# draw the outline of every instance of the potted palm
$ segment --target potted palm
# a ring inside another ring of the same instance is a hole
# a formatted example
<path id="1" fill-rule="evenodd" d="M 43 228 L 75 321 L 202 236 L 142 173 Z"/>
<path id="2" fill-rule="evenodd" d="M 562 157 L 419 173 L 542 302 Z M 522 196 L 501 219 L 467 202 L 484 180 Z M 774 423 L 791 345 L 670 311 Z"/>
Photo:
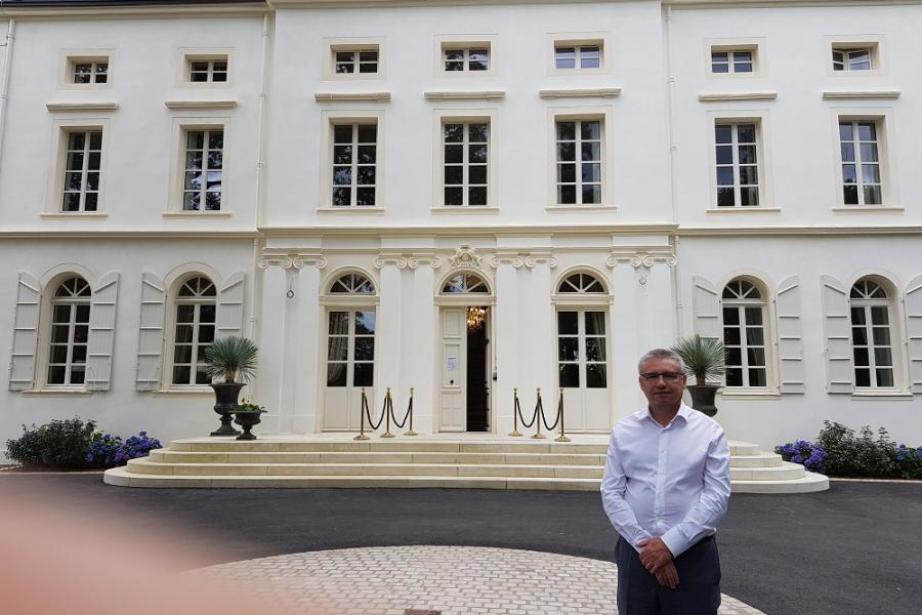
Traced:
<path id="1" fill-rule="evenodd" d="M 204 355 L 206 372 L 213 380 L 211 386 L 215 393 L 216 402 L 214 408 L 221 418 L 221 427 L 210 434 L 213 436 L 223 436 L 236 435 L 240 433 L 231 426 L 232 415 L 236 409 L 240 391 L 247 381 L 255 374 L 257 353 L 257 348 L 251 340 L 236 336 L 228 336 L 214 341 L 206 350 Z"/>
<path id="2" fill-rule="evenodd" d="M 686 386 L 691 396 L 693 408 L 709 416 L 714 416 L 717 412 L 714 400 L 720 384 L 709 384 L 708 379 L 720 379 L 725 371 L 725 350 L 722 342 L 715 338 L 703 338 L 697 334 L 691 337 L 682 338 L 672 349 L 683 359 L 687 373 L 695 378 L 695 384 Z"/>

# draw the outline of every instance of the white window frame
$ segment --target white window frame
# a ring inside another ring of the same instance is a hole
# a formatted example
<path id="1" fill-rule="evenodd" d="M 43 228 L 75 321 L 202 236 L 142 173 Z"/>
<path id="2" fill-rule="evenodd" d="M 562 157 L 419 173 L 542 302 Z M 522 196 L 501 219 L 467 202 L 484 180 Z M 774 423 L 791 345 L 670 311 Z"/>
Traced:
<path id="1" fill-rule="evenodd" d="M 321 112 L 321 129 L 324 137 L 321 141 L 322 150 L 319 159 L 321 165 L 317 212 L 380 212 L 384 210 L 386 197 L 385 174 L 385 128 L 385 110 L 357 110 L 353 111 L 329 110 Z M 344 124 L 377 124 L 376 137 L 375 206 L 332 206 L 334 126 Z"/>
<path id="2" fill-rule="evenodd" d="M 225 149 L 224 142 L 225 135 L 222 127 L 198 128 L 192 128 L 186 127 L 183 132 L 184 138 L 182 159 L 181 164 L 183 176 L 182 183 L 182 195 L 180 199 L 180 206 L 183 212 L 192 213 L 211 211 L 221 211 L 224 194 L 224 166 L 223 162 Z M 202 150 L 194 150 L 202 152 L 202 162 L 201 171 L 204 180 L 197 190 L 186 189 L 186 177 L 190 170 L 187 160 L 190 150 L 188 141 L 190 136 L 201 132 L 203 139 Z M 217 132 L 221 132 L 221 167 L 213 169 L 208 165 L 208 155 L 219 150 L 210 146 L 212 138 Z M 219 171 L 221 175 L 221 190 L 217 191 L 208 190 L 208 177 L 209 173 Z M 186 209 L 186 194 L 196 194 L 200 197 L 198 209 Z M 207 193 L 215 193 L 219 195 L 218 209 L 209 209 L 207 202 Z"/>
<path id="3" fill-rule="evenodd" d="M 870 35 L 838 36 L 826 36 L 826 40 L 824 61 L 827 75 L 836 78 L 844 78 L 859 79 L 870 76 L 880 76 L 884 74 L 885 65 L 884 60 L 884 47 L 885 37 L 881 35 Z M 871 67 L 867 70 L 834 70 L 833 50 L 858 50 L 866 49 L 870 50 L 870 57 Z"/>
<path id="4" fill-rule="evenodd" d="M 232 215 L 232 184 L 230 174 L 232 160 L 229 154 L 232 135 L 230 118 L 207 117 L 178 117 L 173 119 L 173 153 L 171 159 L 169 198 L 166 211 L 162 214 L 166 217 L 212 216 L 219 217 L 228 217 Z M 197 210 L 183 210 L 184 181 L 187 135 L 189 131 L 214 130 L 223 129 L 222 182 L 221 210 L 217 211 Z"/>
<path id="5" fill-rule="evenodd" d="M 497 121 L 498 111 L 494 109 L 463 110 L 455 109 L 435 109 L 433 119 L 433 181 L 432 210 L 437 213 L 450 212 L 485 213 L 498 212 L 497 199 L 498 171 L 497 157 L 498 147 Z M 453 123 L 484 123 L 488 125 L 489 135 L 487 147 L 487 205 L 476 205 L 449 206 L 444 204 L 444 160 L 443 125 Z"/>
<path id="6" fill-rule="evenodd" d="M 64 137 L 65 144 L 64 155 L 64 177 L 62 178 L 61 213 L 96 213 L 99 208 L 99 199 L 102 183 L 102 175 L 101 171 L 104 131 L 100 128 L 89 128 L 85 129 L 70 129 Z M 77 210 L 65 209 L 64 199 L 67 195 L 77 195 L 78 205 Z M 78 135 L 83 135 L 83 146 L 78 149 L 71 149 L 71 140 Z M 79 188 L 75 190 L 69 185 L 68 176 L 78 173 L 79 179 Z M 80 155 L 82 162 L 79 169 L 71 168 L 69 161 L 71 157 Z M 89 177 L 91 173 L 96 173 L 96 190 L 91 190 L 89 186 Z M 98 164 L 95 168 L 91 167 L 90 161 L 94 154 L 98 154 Z M 95 134 L 99 135 L 98 148 L 94 147 L 93 138 Z M 89 207 L 88 200 L 92 194 L 94 202 L 91 210 Z"/>
<path id="7" fill-rule="evenodd" d="M 228 88 L 233 85 L 235 65 L 233 48 L 179 48 L 179 56 L 177 78 L 178 85 L 183 88 L 196 88 L 217 89 Z M 207 62 L 211 63 L 220 61 L 227 63 L 226 81 L 216 82 L 211 80 L 203 82 L 195 82 L 191 80 L 191 68 L 193 62 Z"/>
<path id="8" fill-rule="evenodd" d="M 721 339 L 727 347 L 725 328 L 734 327 L 739 331 L 741 341 L 738 345 L 741 355 L 741 367 L 743 374 L 743 385 L 728 385 L 724 376 L 725 387 L 732 392 L 752 391 L 757 392 L 767 392 L 775 388 L 773 351 L 770 302 L 770 296 L 766 288 L 760 281 L 749 276 L 734 276 L 721 286 L 720 294 Z M 749 384 L 748 340 L 745 329 L 751 327 L 745 315 L 746 308 L 758 308 L 761 313 L 762 346 L 764 365 L 760 366 L 765 371 L 765 384 L 757 386 Z M 761 298 L 724 298 L 728 286 L 739 281 L 752 285 L 759 294 Z M 724 319 L 724 310 L 728 308 L 736 309 L 739 316 L 739 325 L 726 325 Z"/>
<path id="9" fill-rule="evenodd" d="M 354 379 L 354 332 L 355 326 L 353 313 L 359 311 L 375 311 L 375 332 L 371 336 L 365 335 L 374 339 L 374 351 L 372 379 L 373 384 L 366 388 L 373 389 L 379 381 L 378 367 L 380 354 L 379 349 L 380 341 L 378 334 L 380 327 L 380 304 L 379 282 L 373 275 L 360 269 L 349 268 L 337 270 L 324 281 L 322 287 L 325 291 L 319 301 L 324 307 L 320 325 L 322 344 L 321 354 L 322 360 L 320 367 L 318 394 L 322 394 L 328 385 L 329 353 L 329 321 L 331 312 L 348 312 L 350 316 L 347 352 L 347 388 L 351 373 Z M 337 293 L 331 292 L 332 286 L 339 280 L 348 275 L 357 275 L 367 279 L 373 285 L 373 293 L 348 292 Z"/>
<path id="10" fill-rule="evenodd" d="M 595 32 L 569 32 L 551 33 L 547 34 L 548 59 L 548 74 L 552 76 L 564 76 L 612 73 L 611 40 L 608 32 Z M 600 66 L 596 68 L 581 68 L 579 58 L 579 52 L 576 51 L 577 62 L 575 68 L 557 68 L 556 58 L 558 47 L 572 47 L 577 48 L 598 46 L 600 50 Z"/>
<path id="11" fill-rule="evenodd" d="M 704 72 L 707 79 L 723 80 L 760 78 L 766 76 L 766 40 L 760 36 L 751 38 L 713 38 L 705 40 L 703 52 Z M 734 72 L 731 60 L 729 73 L 717 73 L 712 71 L 712 53 L 732 53 L 734 52 L 750 52 L 752 56 L 752 72 Z"/>
<path id="12" fill-rule="evenodd" d="M 895 142 L 896 134 L 892 109 L 888 107 L 869 108 L 835 107 L 830 109 L 831 124 L 833 177 L 834 181 L 832 194 L 833 212 L 870 212 L 883 210 L 900 211 L 898 188 L 894 178 L 898 177 L 897 162 L 896 158 L 890 155 L 890 151 L 897 151 Z M 840 122 L 876 122 L 878 153 L 878 161 L 881 184 L 881 205 L 845 205 L 843 189 L 844 181 L 842 169 L 843 165 L 839 127 Z"/>
<path id="13" fill-rule="evenodd" d="M 51 150 L 54 154 L 50 162 L 49 174 L 50 178 L 49 187 L 46 197 L 46 207 L 41 216 L 51 218 L 103 217 L 107 215 L 105 210 L 108 148 L 109 150 L 110 118 L 84 119 L 76 120 L 57 119 L 53 121 Z M 102 130 L 102 142 L 100 162 L 97 207 L 95 211 L 84 211 L 68 212 L 63 210 L 63 197 L 65 185 L 65 171 L 67 164 L 66 158 L 69 144 L 70 134 L 74 132 L 85 132 L 94 130 Z"/>
<path id="14" fill-rule="evenodd" d="M 163 358 L 164 367 L 163 371 L 165 388 L 174 390 L 199 389 L 206 389 L 210 383 L 175 383 L 173 375 L 175 364 L 176 332 L 179 305 L 194 305 L 193 338 L 191 351 L 192 367 L 200 363 L 198 353 L 199 348 L 200 320 L 201 305 L 213 304 L 215 312 L 213 339 L 217 339 L 217 313 L 219 300 L 218 283 L 213 277 L 205 273 L 194 272 L 184 274 L 173 283 L 169 291 L 167 306 L 168 311 L 167 318 L 168 329 L 165 336 L 166 345 L 164 349 Z M 183 286 L 197 278 L 202 278 L 209 281 L 214 289 L 215 293 L 209 296 L 203 295 L 196 297 L 181 297 L 179 293 Z"/>
<path id="15" fill-rule="evenodd" d="M 614 129 L 610 107 L 598 106 L 596 107 L 553 107 L 548 109 L 548 162 L 547 171 L 548 183 L 547 210 L 584 211 L 612 210 L 616 208 L 614 200 L 615 188 L 613 137 Z M 601 143 L 601 204 L 559 204 L 557 193 L 557 121 L 601 121 L 602 134 Z"/>
<path id="16" fill-rule="evenodd" d="M 439 46 L 438 71 L 441 76 L 467 76 L 471 77 L 492 75 L 494 68 L 493 46 L 491 40 L 442 40 Z M 487 53 L 487 66 L 485 70 L 470 70 L 470 55 L 471 51 L 485 49 Z M 459 51 L 463 53 L 462 70 L 458 71 L 449 71 L 446 67 L 447 60 L 445 56 L 450 51 Z"/>
<path id="17" fill-rule="evenodd" d="M 773 205 L 774 197 L 770 142 L 771 128 L 768 110 L 742 110 L 740 111 L 713 111 L 708 113 L 707 153 L 708 167 L 708 179 L 710 195 L 707 211 L 751 211 L 776 210 Z M 759 206 L 744 206 L 739 205 L 718 207 L 716 140 L 715 127 L 720 124 L 745 124 L 751 123 L 756 125 L 757 152 L 757 170 L 759 182 Z"/>
<path id="18" fill-rule="evenodd" d="M 898 297 L 894 286 L 887 281 L 872 275 L 859 277 L 848 288 L 849 343 L 852 351 L 852 370 L 856 393 L 880 391 L 885 392 L 899 391 L 905 387 L 902 351 L 902 342 L 901 315 L 897 309 Z M 870 319 L 872 307 L 886 307 L 888 320 L 887 326 L 890 339 L 891 368 L 893 385 L 889 386 L 881 386 L 877 385 L 876 362 L 873 350 L 877 347 L 873 343 L 872 331 L 873 323 Z M 863 308 L 868 321 L 864 326 L 868 339 L 864 347 L 868 349 L 868 365 L 870 380 L 870 386 L 859 386 L 857 382 L 857 372 L 859 368 L 854 361 L 854 331 L 855 325 L 852 318 L 852 308 Z M 876 284 L 886 293 L 886 299 L 860 299 L 850 297 L 854 286 L 866 281 Z"/>
<path id="19" fill-rule="evenodd" d="M 98 49 L 86 48 L 82 49 L 63 49 L 60 65 L 58 83 L 58 89 L 65 90 L 71 89 L 76 90 L 99 90 L 111 88 L 113 82 L 115 63 L 115 49 Z M 105 83 L 97 83 L 93 80 L 89 83 L 74 83 L 74 76 L 75 65 L 85 63 L 97 64 L 104 63 L 108 65 L 106 73 L 107 79 Z"/>
<path id="20" fill-rule="evenodd" d="M 43 302 L 47 307 L 46 316 L 40 324 L 44 339 L 40 341 L 41 346 L 39 358 L 37 379 L 40 384 L 40 388 L 45 388 L 57 390 L 85 390 L 86 384 L 90 337 L 91 332 L 90 327 L 92 315 L 92 284 L 89 279 L 79 272 L 74 272 L 57 276 L 48 284 L 43 287 L 43 293 L 47 296 Z M 74 345 L 74 340 L 76 309 L 77 305 L 87 305 L 90 309 L 85 325 L 87 329 L 87 341 L 83 344 L 87 350 L 83 361 L 84 373 L 84 383 L 49 383 L 49 372 L 51 364 L 51 346 L 53 337 L 54 317 L 54 307 L 60 304 L 65 304 L 73 306 L 70 311 L 68 324 L 67 359 L 65 366 L 65 379 L 69 379 L 73 365 L 72 356 Z M 64 298 L 56 301 L 55 293 L 62 284 L 73 278 L 78 278 L 90 288 L 90 295 L 84 298 Z"/>
<path id="21" fill-rule="evenodd" d="M 884 202 L 883 197 L 883 177 L 881 161 L 881 142 L 882 124 L 873 120 L 862 120 L 847 119 L 839 121 L 840 137 L 840 155 L 842 159 L 840 175 L 840 183 L 843 189 L 847 186 L 844 166 L 848 164 L 855 167 L 855 182 L 857 203 L 847 203 L 843 192 L 841 205 L 845 207 L 852 206 L 863 207 L 882 206 Z M 864 166 L 877 167 L 878 182 L 866 182 L 864 175 Z M 871 203 L 867 202 L 864 187 L 874 187 L 878 188 L 878 202 Z M 860 130 L 862 126 L 871 126 L 874 131 L 874 139 L 870 141 L 863 141 L 860 136 Z M 871 143 L 876 151 L 876 160 L 866 160 L 863 145 Z M 852 136 L 848 141 L 844 140 L 841 131 L 843 126 L 848 126 L 852 132 Z M 842 151 L 846 145 L 851 147 L 852 153 L 851 160 L 846 161 Z"/>
<path id="22" fill-rule="evenodd" d="M 746 121 L 719 121 L 714 124 L 714 139 L 715 143 L 714 158 L 714 165 L 715 173 L 714 180 L 718 198 L 710 205 L 718 209 L 734 207 L 747 208 L 759 207 L 762 203 L 761 170 L 761 133 L 759 123 Z M 717 170 L 730 168 L 733 175 L 733 182 L 734 204 L 730 206 L 719 204 L 720 190 L 730 184 L 719 184 L 717 180 Z M 742 197 L 743 188 L 750 189 L 754 186 L 750 183 L 742 184 L 741 174 L 743 167 L 756 167 L 756 186 L 757 201 L 756 205 L 744 205 Z M 755 147 L 756 155 L 756 164 L 743 164 L 740 159 L 740 147 L 751 145 Z M 721 163 L 717 158 L 717 147 L 731 147 L 731 163 Z M 719 127 L 730 127 L 731 141 L 718 143 L 716 133 Z M 738 130 L 744 126 L 753 126 L 754 141 L 742 141 Z"/>
<path id="23" fill-rule="evenodd" d="M 385 37 L 327 37 L 322 40 L 323 47 L 320 56 L 323 62 L 322 73 L 324 79 L 336 81 L 341 80 L 372 80 L 385 78 Z M 360 52 L 362 51 L 376 51 L 378 55 L 377 64 L 377 71 L 373 73 L 336 73 L 336 52 Z"/>

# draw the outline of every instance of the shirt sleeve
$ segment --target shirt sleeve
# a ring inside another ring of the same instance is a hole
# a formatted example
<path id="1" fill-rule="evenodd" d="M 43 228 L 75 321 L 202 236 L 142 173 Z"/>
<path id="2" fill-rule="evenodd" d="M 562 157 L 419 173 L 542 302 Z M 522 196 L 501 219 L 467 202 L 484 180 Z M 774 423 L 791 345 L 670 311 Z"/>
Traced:
<path id="1" fill-rule="evenodd" d="M 640 526 L 633 511 L 624 498 L 627 482 L 627 478 L 623 469 L 615 435 L 613 432 L 610 441 L 605 469 L 601 485 L 601 491 L 603 507 L 611 523 L 617 532 L 639 552 L 638 541 L 644 538 L 652 538 L 652 536 Z"/>
<path id="2" fill-rule="evenodd" d="M 727 512 L 730 493 L 730 452 L 725 433 L 721 429 L 714 439 L 710 442 L 705 463 L 703 488 L 698 501 L 687 513 L 682 521 L 667 531 L 661 538 L 674 557 L 678 557 L 702 538 L 715 533 L 717 525 Z"/>

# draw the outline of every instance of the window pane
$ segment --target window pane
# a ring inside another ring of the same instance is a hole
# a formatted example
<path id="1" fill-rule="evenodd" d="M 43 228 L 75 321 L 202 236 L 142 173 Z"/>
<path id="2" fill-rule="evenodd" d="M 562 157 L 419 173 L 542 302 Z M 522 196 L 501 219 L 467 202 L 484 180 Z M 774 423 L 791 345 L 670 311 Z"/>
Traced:
<path id="1" fill-rule="evenodd" d="M 880 186 L 864 186 L 863 189 L 864 202 L 868 205 L 878 205 L 882 203 L 881 191 Z"/>
<path id="2" fill-rule="evenodd" d="M 596 362 L 606 362 L 605 345 L 605 339 L 601 337 L 595 338 L 586 337 L 586 360 Z"/>
<path id="3" fill-rule="evenodd" d="M 734 186 L 734 176 L 732 167 L 718 167 L 716 170 L 716 180 L 718 186 Z"/>
<path id="4" fill-rule="evenodd" d="M 585 327 L 587 335 L 605 335 L 605 312 L 585 312 Z"/>
<path id="5" fill-rule="evenodd" d="M 733 188 L 719 188 L 717 192 L 718 192 L 718 199 L 717 204 L 719 207 L 728 206 L 734 206 L 736 202 Z"/>
<path id="6" fill-rule="evenodd" d="M 891 350 L 888 348 L 875 348 L 874 353 L 875 361 L 875 365 L 879 367 L 885 367 L 892 366 L 892 359 Z"/>
<path id="7" fill-rule="evenodd" d="M 376 315 L 374 311 L 357 311 L 355 314 L 355 331 L 356 335 L 367 334 L 373 334 L 375 330 Z"/>
<path id="8" fill-rule="evenodd" d="M 446 165 L 444 168 L 444 184 L 449 185 L 458 185 L 463 184 L 463 166 L 459 165 Z"/>
<path id="9" fill-rule="evenodd" d="M 576 191 L 575 186 L 570 185 L 568 186 L 559 186 L 558 191 L 558 202 L 561 204 L 576 204 Z"/>
<path id="10" fill-rule="evenodd" d="M 894 386 L 893 375 L 893 369 L 883 368 L 885 369 L 876 369 L 877 385 L 881 387 L 890 387 Z"/>
<path id="11" fill-rule="evenodd" d="M 762 387 L 767 386 L 766 369 L 751 369 L 748 370 L 749 380 L 749 386 L 754 387 Z"/>
<path id="12" fill-rule="evenodd" d="M 328 334 L 344 334 L 348 333 L 349 313 L 347 312 L 330 312 L 329 317 L 329 323 Z"/>
<path id="13" fill-rule="evenodd" d="M 177 364 L 188 364 L 191 362 L 192 354 L 192 348 L 190 345 L 182 344 L 177 344 L 174 348 L 174 354 L 173 361 Z"/>
<path id="14" fill-rule="evenodd" d="M 579 380 L 579 365 L 571 363 L 569 364 L 559 364 L 559 386 L 562 388 L 578 388 L 580 385 Z"/>
<path id="15" fill-rule="evenodd" d="M 604 388 L 607 386 L 606 369 L 606 364 L 586 364 L 586 372 L 587 388 Z"/>
<path id="16" fill-rule="evenodd" d="M 469 205 L 482 206 L 487 204 L 487 191 L 486 187 L 473 187 L 469 189 Z"/>
<path id="17" fill-rule="evenodd" d="M 601 204 L 601 186 L 597 185 L 584 185 L 582 192 L 582 204 Z"/>
<path id="18" fill-rule="evenodd" d="M 576 335 L 578 332 L 578 312 L 558 312 L 558 332 L 562 335 Z"/>
<path id="19" fill-rule="evenodd" d="M 888 327 L 873 327 L 873 336 L 874 344 L 880 346 L 890 346 L 890 336 Z M 866 335 L 866 330 L 861 329 L 862 333 Z"/>
<path id="20" fill-rule="evenodd" d="M 173 366 L 173 378 L 172 382 L 175 384 L 190 384 L 191 368 L 188 366 Z"/>
<path id="21" fill-rule="evenodd" d="M 474 165 L 469 167 L 468 174 L 469 172 L 469 184 L 487 184 L 487 166 L 483 165 Z"/>
<path id="22" fill-rule="evenodd" d="M 346 387 L 347 367 L 347 363 L 328 363 L 327 386 L 330 387 Z"/>
<path id="23" fill-rule="evenodd" d="M 873 325 L 884 325 L 889 323 L 889 314 L 887 306 L 871 306 L 871 317 Z"/>
<path id="24" fill-rule="evenodd" d="M 741 337 L 739 329 L 735 327 L 724 327 L 724 345 L 739 345 Z"/>
<path id="25" fill-rule="evenodd" d="M 750 188 L 741 188 L 740 192 L 741 202 L 741 206 L 758 206 L 759 203 L 758 188 L 748 187 Z"/>
<path id="26" fill-rule="evenodd" d="M 576 137 L 576 122 L 557 122 L 557 141 L 573 141 Z"/>
<path id="27" fill-rule="evenodd" d="M 853 358 L 855 366 L 869 366 L 869 353 L 867 348 L 857 348 L 853 348 Z"/>
<path id="28" fill-rule="evenodd" d="M 863 369 L 856 369 L 855 372 L 856 386 L 861 387 L 870 387 L 870 370 L 866 368 Z"/>
<path id="29" fill-rule="evenodd" d="M 764 349 L 760 348 L 751 348 L 747 350 L 747 354 L 748 364 L 751 366 L 765 366 L 765 353 Z"/>
<path id="30" fill-rule="evenodd" d="M 354 360 L 359 361 L 372 361 L 374 358 L 374 337 L 355 337 L 354 356 Z"/>
<path id="31" fill-rule="evenodd" d="M 327 357 L 328 361 L 346 361 L 348 358 L 347 354 L 348 348 L 348 337 L 344 336 L 330 336 L 328 339 L 328 352 Z"/>
<path id="32" fill-rule="evenodd" d="M 373 375 L 374 363 L 356 363 L 354 366 L 354 371 L 353 386 L 360 387 L 369 387 L 373 386 Z"/>
<path id="33" fill-rule="evenodd" d="M 463 205 L 463 198 L 464 190 L 460 187 L 448 187 L 444 189 L 444 204 L 447 206 L 458 206 Z"/>
<path id="34" fill-rule="evenodd" d="M 727 368 L 725 374 L 726 382 L 727 386 L 743 386 L 742 369 L 738 368 Z"/>
<path id="35" fill-rule="evenodd" d="M 579 361 L 579 346 L 577 337 L 558 337 L 558 361 Z"/>
<path id="36" fill-rule="evenodd" d="M 575 59 L 576 57 L 575 52 L 575 48 L 569 47 L 557 47 L 555 51 L 555 64 L 557 69 L 572 69 L 576 67 Z"/>

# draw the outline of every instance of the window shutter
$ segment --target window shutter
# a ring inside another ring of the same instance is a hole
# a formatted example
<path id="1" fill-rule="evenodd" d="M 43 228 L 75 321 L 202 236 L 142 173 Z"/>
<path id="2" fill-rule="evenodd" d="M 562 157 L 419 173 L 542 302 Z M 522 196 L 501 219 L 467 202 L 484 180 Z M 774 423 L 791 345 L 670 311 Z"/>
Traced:
<path id="1" fill-rule="evenodd" d="M 20 391 L 32 389 L 34 385 L 35 371 L 35 357 L 37 348 L 40 304 L 40 285 L 37 279 L 27 273 L 19 272 L 12 344 L 12 353 L 9 371 L 9 391 Z"/>
<path id="2" fill-rule="evenodd" d="M 782 394 L 791 393 L 805 393 L 805 376 L 803 360 L 802 327 L 800 319 L 801 306 L 799 280 L 799 276 L 791 276 L 782 281 L 777 292 L 776 303 L 778 326 L 778 351 L 780 367 L 779 387 Z"/>
<path id="3" fill-rule="evenodd" d="M 163 281 L 152 274 L 144 272 L 142 277 L 141 300 L 139 326 L 138 361 L 136 371 L 136 391 L 154 391 L 159 389 L 161 380 L 162 358 L 164 339 L 164 327 L 166 294 Z"/>
<path id="4" fill-rule="evenodd" d="M 827 391 L 831 394 L 851 394 L 854 390 L 854 370 L 850 329 L 849 305 L 848 290 L 844 288 L 840 282 L 831 276 L 822 275 L 822 299 L 825 333 L 825 354 L 827 369 Z"/>
<path id="5" fill-rule="evenodd" d="M 907 335 L 909 355 L 910 385 L 912 393 L 922 393 L 922 276 L 917 276 L 908 284 L 905 297 L 905 304 L 907 316 Z"/>
<path id="6" fill-rule="evenodd" d="M 110 387 L 117 307 L 117 299 L 119 275 L 116 271 L 103 276 L 98 285 L 93 291 L 92 296 L 87 354 L 87 374 L 85 382 L 87 390 L 98 391 L 108 391 Z"/>
<path id="7" fill-rule="evenodd" d="M 694 332 L 702 337 L 722 340 L 719 296 L 717 290 L 711 282 L 700 276 L 693 276 L 693 287 Z"/>
<path id="8" fill-rule="evenodd" d="M 244 320 L 244 307 L 245 273 L 238 272 L 228 277 L 219 289 L 216 318 L 216 338 L 242 335 Z"/>

